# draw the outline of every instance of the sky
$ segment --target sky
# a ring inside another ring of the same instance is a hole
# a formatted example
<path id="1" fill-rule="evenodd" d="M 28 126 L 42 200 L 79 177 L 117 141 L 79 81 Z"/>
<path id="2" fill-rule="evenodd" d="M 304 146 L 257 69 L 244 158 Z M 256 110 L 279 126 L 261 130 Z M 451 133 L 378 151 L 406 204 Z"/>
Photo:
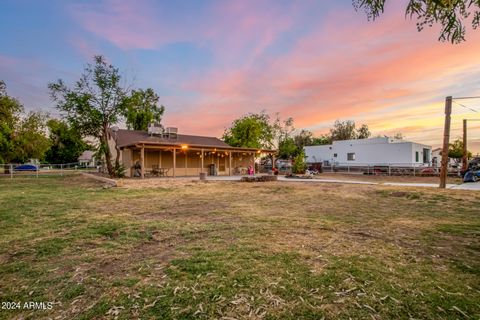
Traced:
<path id="1" fill-rule="evenodd" d="M 44 110 L 55 116 L 60 116 L 49 96 L 47 84 L 61 78 L 69 85 L 78 80 L 84 67 L 98 53 L 122 71 L 126 83 L 137 88 L 153 88 L 160 96 L 160 103 L 166 107 L 163 125 L 178 127 L 180 133 L 213 136 L 220 136 L 233 120 L 247 113 L 265 111 L 273 116 L 278 112 L 281 118 L 294 117 L 296 128 L 310 130 L 317 134 L 327 133 L 335 120 L 354 120 L 358 125 L 366 123 L 375 136 L 402 133 L 406 139 L 438 147 L 442 143 L 445 97 L 480 96 L 480 30 L 467 29 L 467 41 L 458 45 L 438 42 L 439 29 L 438 25 L 418 33 L 415 21 L 405 17 L 405 0 L 388 1 L 385 13 L 375 21 L 368 21 L 364 12 L 355 11 L 350 0 L 294 1 L 279 0 L 161 1 L 146 0 L 128 1 L 113 0 L 79 1 L 53 0 L 0 0 L 0 79 L 6 81 L 8 93 L 21 101 L 27 110 Z M 464 107 L 480 111 L 480 99 L 454 101 L 451 138 L 461 137 L 462 119 L 480 119 L 480 115 Z M 469 123 L 469 150 L 480 153 L 480 121 Z"/>

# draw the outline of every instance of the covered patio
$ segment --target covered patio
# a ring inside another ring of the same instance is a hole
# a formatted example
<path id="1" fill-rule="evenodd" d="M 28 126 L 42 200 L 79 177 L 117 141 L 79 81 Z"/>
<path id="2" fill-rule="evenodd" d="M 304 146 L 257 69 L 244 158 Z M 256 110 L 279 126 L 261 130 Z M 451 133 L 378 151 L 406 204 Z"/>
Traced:
<path id="1" fill-rule="evenodd" d="M 112 134 L 111 149 L 115 156 L 118 149 L 120 152 L 120 161 L 126 169 L 126 176 L 143 178 L 148 177 L 167 177 L 198 176 L 200 172 L 205 172 L 209 175 L 227 176 L 247 174 L 247 170 L 250 165 L 255 173 L 255 158 L 275 153 L 275 150 L 268 150 L 248 148 L 233 148 L 221 140 L 213 137 L 208 137 L 185 135 L 176 135 L 172 137 L 163 137 L 150 135 L 146 132 L 129 130 L 119 130 L 116 135 Z"/>

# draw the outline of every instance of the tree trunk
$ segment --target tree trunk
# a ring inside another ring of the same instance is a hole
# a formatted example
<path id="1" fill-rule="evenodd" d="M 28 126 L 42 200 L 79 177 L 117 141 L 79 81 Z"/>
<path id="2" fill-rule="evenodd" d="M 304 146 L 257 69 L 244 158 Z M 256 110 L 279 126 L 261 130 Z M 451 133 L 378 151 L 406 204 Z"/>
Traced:
<path id="1" fill-rule="evenodd" d="M 101 140 L 102 145 L 103 143 L 103 147 L 108 174 L 113 177 L 115 173 L 112 165 L 111 158 L 111 154 L 110 149 L 108 143 L 108 138 L 109 134 L 107 125 L 104 125 Z"/>

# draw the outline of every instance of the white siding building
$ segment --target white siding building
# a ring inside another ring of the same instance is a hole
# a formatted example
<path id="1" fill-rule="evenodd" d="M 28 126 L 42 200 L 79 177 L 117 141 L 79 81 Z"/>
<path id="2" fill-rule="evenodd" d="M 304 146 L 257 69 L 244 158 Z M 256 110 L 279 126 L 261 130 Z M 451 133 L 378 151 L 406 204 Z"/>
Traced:
<path id="1" fill-rule="evenodd" d="M 345 166 L 380 165 L 415 166 L 431 165 L 432 151 L 431 146 L 403 140 L 385 137 L 375 138 L 350 140 L 334 141 L 331 145 L 309 146 L 305 146 L 306 163 L 322 163 L 325 165 L 347 165 Z"/>

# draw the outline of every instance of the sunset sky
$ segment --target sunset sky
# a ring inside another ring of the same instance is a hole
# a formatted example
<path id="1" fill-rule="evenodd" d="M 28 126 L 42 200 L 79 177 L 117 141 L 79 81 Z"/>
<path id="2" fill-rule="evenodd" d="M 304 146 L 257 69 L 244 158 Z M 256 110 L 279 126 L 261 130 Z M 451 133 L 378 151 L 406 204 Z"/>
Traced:
<path id="1" fill-rule="evenodd" d="M 177 126 L 182 133 L 220 136 L 232 120 L 246 113 L 265 110 L 272 115 L 279 111 L 281 117 L 294 117 L 296 128 L 310 129 L 317 134 L 325 133 L 336 119 L 367 123 L 374 134 L 390 135 L 401 132 L 407 139 L 435 146 L 441 145 L 445 96 L 480 96 L 480 30 L 467 29 L 467 41 L 459 45 L 437 42 L 439 26 L 418 33 L 414 20 L 405 19 L 405 1 L 391 1 L 384 15 L 374 22 L 368 22 L 364 13 L 355 11 L 350 0 L 254 1 L 59 1 L 0 0 L 0 78 L 6 82 L 9 94 L 19 98 L 28 110 L 44 110 L 58 116 L 53 103 L 49 100 L 47 84 L 60 78 L 70 84 L 79 78 L 84 66 L 96 54 L 102 54 L 123 72 L 127 81 L 141 88 L 152 87 L 160 96 L 160 103 L 167 107 L 163 125 Z M 479 114 L 454 103 L 452 122 L 452 138 L 461 136 L 461 119 L 466 118 L 480 118 Z M 480 153 L 480 121 L 471 123 L 469 149 Z M 456 101 L 480 112 L 480 99 Z"/>

